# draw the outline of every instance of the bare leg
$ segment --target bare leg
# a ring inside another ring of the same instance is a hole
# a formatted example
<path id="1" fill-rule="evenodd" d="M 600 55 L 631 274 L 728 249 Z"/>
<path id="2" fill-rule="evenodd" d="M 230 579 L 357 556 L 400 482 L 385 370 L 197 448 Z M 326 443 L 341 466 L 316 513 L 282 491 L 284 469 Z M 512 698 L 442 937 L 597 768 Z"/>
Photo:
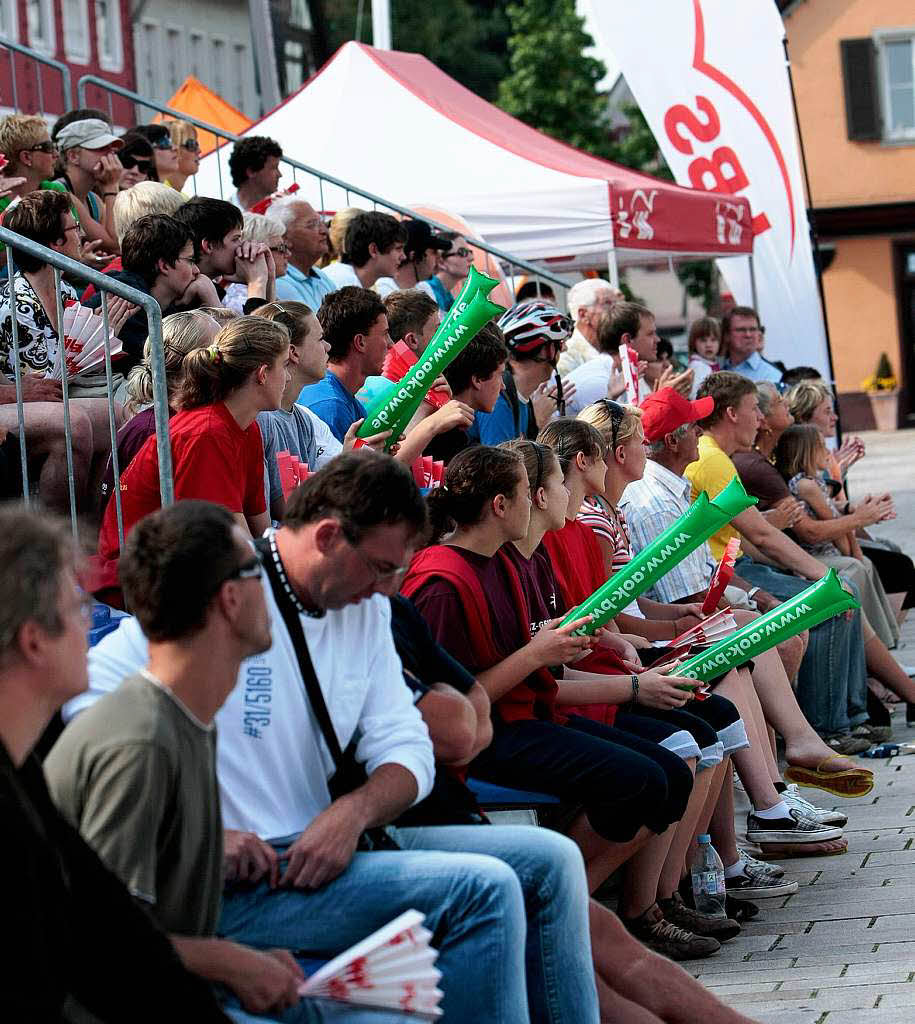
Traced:
<path id="1" fill-rule="evenodd" d="M 805 631 L 800 634 L 778 645 L 776 649 L 787 677 L 790 683 L 795 680 L 807 648 L 809 637 L 809 632 Z"/>
<path id="2" fill-rule="evenodd" d="M 736 834 L 734 828 L 735 811 L 733 786 L 728 778 L 722 787 L 719 798 L 711 818 L 709 829 L 715 847 L 725 866 L 733 864 L 738 860 L 740 855 L 736 840 Z"/>
<path id="3" fill-rule="evenodd" d="M 865 639 L 865 654 L 868 674 L 877 679 L 893 692 L 908 702 L 915 702 L 915 681 L 909 677 L 890 653 L 885 645 L 868 624 L 865 628 L 865 637 L 870 632 L 870 637 Z"/>
<path id="4" fill-rule="evenodd" d="M 730 764 L 728 760 L 712 768 L 702 771 L 696 776 L 690 800 L 683 817 L 676 827 L 674 836 L 660 874 L 657 890 L 658 899 L 669 899 L 677 889 L 684 873 L 687 856 L 699 831 L 698 827 L 706 811 L 709 793 L 713 790 L 720 791 L 723 764 Z"/>
<path id="5" fill-rule="evenodd" d="M 601 1024 L 663 1024 L 660 1018 L 613 991 L 602 979 L 598 973 L 596 978 Z"/>
<path id="6" fill-rule="evenodd" d="M 585 864 L 589 892 L 593 892 L 615 871 L 625 863 L 640 849 L 654 838 L 655 834 L 645 827 L 641 828 L 633 839 L 625 843 L 616 843 L 608 841 L 593 830 L 585 814 L 580 814 L 565 833 L 580 847 Z"/>
<path id="7" fill-rule="evenodd" d="M 64 515 L 69 513 L 69 492 L 63 404 L 51 402 L 30 402 L 23 405 L 25 432 L 24 446 L 29 459 L 43 459 L 38 480 L 39 497 L 46 508 Z M 93 447 L 92 427 L 88 417 L 79 410 L 71 408 L 71 432 L 77 505 L 79 509 L 84 508 L 88 469 Z M 0 405 L 0 426 L 18 434 L 20 430 L 16 404 Z"/>
<path id="8" fill-rule="evenodd" d="M 594 962 L 598 977 L 613 992 L 661 1018 L 667 1024 L 694 1024 L 698 1021 L 708 1024 L 753 1024 L 750 1019 L 726 1006 L 675 963 L 649 950 L 629 934 L 614 914 L 592 899 L 590 903 L 590 929 Z"/>

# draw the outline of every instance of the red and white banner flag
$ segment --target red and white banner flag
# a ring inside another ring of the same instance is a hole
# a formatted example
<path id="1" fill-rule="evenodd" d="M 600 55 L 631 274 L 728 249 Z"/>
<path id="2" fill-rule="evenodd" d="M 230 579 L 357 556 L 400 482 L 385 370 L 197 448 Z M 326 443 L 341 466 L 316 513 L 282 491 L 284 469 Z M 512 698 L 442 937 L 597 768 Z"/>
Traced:
<path id="1" fill-rule="evenodd" d="M 787 366 L 812 365 L 829 377 L 825 332 L 813 264 L 792 102 L 783 48 L 784 28 L 775 3 L 770 0 L 641 0 L 577 0 L 597 43 L 597 53 L 608 47 L 653 132 L 678 184 L 724 193 L 716 211 L 716 230 L 720 239 L 741 230 L 742 209 L 726 197 L 748 198 L 751 206 L 758 310 L 766 328 L 764 356 L 783 360 Z M 748 263 L 744 257 L 718 260 L 718 265 L 739 304 L 753 304 Z"/>

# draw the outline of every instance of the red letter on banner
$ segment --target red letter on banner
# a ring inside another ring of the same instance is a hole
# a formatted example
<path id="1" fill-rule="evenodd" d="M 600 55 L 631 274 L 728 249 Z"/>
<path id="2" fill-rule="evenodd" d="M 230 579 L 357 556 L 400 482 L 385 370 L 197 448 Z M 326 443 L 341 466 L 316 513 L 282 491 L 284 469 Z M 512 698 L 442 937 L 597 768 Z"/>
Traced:
<path id="1" fill-rule="evenodd" d="M 665 115 L 664 122 L 665 130 L 671 142 L 678 151 L 687 155 L 692 155 L 693 149 L 691 142 L 678 130 L 681 125 L 685 128 L 699 141 L 706 143 L 713 141 L 720 132 L 720 121 L 712 103 L 706 97 L 696 96 L 696 105 L 707 120 L 703 123 L 685 104 L 678 104 L 669 108 Z"/>
<path id="2" fill-rule="evenodd" d="M 688 171 L 691 183 L 694 188 L 721 192 L 728 194 L 735 194 L 747 187 L 749 181 L 736 154 L 730 147 L 723 146 L 715 149 L 710 158 L 698 157 L 689 164 Z M 712 183 L 706 183 L 706 175 L 711 175 Z M 725 175 L 726 170 L 731 174 Z"/>

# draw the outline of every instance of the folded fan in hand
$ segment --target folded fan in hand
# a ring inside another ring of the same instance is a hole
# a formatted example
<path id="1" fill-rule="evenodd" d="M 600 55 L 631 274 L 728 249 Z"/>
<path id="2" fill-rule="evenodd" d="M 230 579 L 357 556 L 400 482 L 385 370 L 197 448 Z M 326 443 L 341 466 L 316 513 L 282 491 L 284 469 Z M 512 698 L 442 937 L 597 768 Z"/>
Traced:
<path id="1" fill-rule="evenodd" d="M 103 317 L 88 308 L 77 303 L 71 303 L 63 311 L 63 343 L 58 343 L 53 364 L 45 376 L 58 380 L 62 380 L 62 370 L 65 362 L 68 381 L 81 373 L 90 371 L 105 364 L 105 334 Z M 121 341 L 113 334 L 109 334 L 111 358 L 122 352 Z"/>
<path id="2" fill-rule="evenodd" d="M 404 341 L 397 341 L 386 354 L 381 375 L 395 383 L 400 381 L 417 361 L 417 355 Z M 441 408 L 450 400 L 449 395 L 444 390 L 431 388 L 423 400 L 436 408 Z"/>
<path id="3" fill-rule="evenodd" d="M 701 646 L 716 642 L 733 632 L 737 629 L 737 623 L 730 609 L 726 608 L 719 611 L 700 622 L 669 642 L 670 646 L 676 648 L 684 646 Z"/>
<path id="4" fill-rule="evenodd" d="M 733 577 L 735 564 L 740 548 L 740 540 L 737 536 L 729 540 L 711 581 L 709 589 L 703 602 L 702 609 L 703 614 L 708 615 L 716 609 L 726 588 Z"/>
<path id="5" fill-rule="evenodd" d="M 432 933 L 423 926 L 424 914 L 410 909 L 359 943 L 327 963 L 300 985 L 298 991 L 300 995 L 329 998 L 345 1002 L 397 1010 L 431 1020 L 441 1017 L 439 1006 L 442 994 L 437 985 L 442 973 L 433 966 L 439 953 L 428 944 Z"/>
<path id="6" fill-rule="evenodd" d="M 434 460 L 429 456 L 418 456 L 411 465 L 411 469 L 416 485 L 420 488 L 434 488 L 442 485 L 444 477 L 444 461 Z"/>
<path id="7" fill-rule="evenodd" d="M 276 460 L 284 499 L 288 499 L 293 490 L 306 480 L 311 473 L 308 465 L 286 450 L 276 452 Z"/>

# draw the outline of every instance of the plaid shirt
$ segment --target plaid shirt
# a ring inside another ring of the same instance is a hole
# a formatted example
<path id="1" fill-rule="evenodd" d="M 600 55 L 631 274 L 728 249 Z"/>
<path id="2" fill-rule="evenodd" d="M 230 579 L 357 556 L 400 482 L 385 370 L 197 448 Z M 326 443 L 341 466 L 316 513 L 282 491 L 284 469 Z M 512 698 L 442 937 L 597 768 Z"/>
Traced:
<path id="1" fill-rule="evenodd" d="M 620 505 L 626 515 L 633 551 L 637 554 L 687 511 L 690 506 L 691 483 L 686 478 L 678 476 L 654 460 L 648 459 L 642 480 L 631 483 L 625 488 Z M 645 595 L 661 603 L 673 603 L 688 596 L 702 593 L 707 589 L 716 566 L 707 541 L 663 576 Z"/>

